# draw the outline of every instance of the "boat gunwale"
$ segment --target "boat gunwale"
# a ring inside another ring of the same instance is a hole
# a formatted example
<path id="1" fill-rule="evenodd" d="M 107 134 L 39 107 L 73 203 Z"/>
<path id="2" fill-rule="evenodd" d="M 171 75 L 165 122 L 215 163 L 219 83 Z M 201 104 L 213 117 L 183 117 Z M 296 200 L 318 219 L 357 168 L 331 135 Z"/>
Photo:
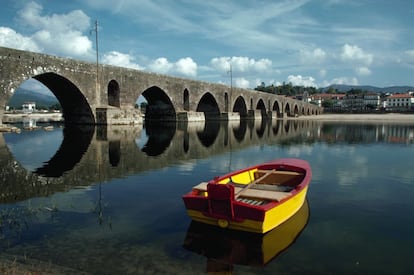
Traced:
<path id="1" fill-rule="evenodd" d="M 262 205 L 254 205 L 240 201 L 237 201 L 235 197 L 231 199 L 233 205 L 235 206 L 258 211 L 255 215 L 259 215 L 253 220 L 265 222 L 266 214 L 267 213 L 276 209 L 283 205 L 286 201 L 295 200 L 296 195 L 303 194 L 302 191 L 307 188 L 311 181 L 312 173 L 309 163 L 305 160 L 290 158 L 282 158 L 260 164 L 249 166 L 226 174 L 221 176 L 217 176 L 205 183 L 210 184 L 227 184 L 232 181 L 225 182 L 230 177 L 256 169 L 270 170 L 279 168 L 279 171 L 295 171 L 303 174 L 303 176 L 298 184 L 290 191 L 290 195 L 277 201 L 275 200 L 271 200 L 267 203 Z M 198 190 L 193 189 L 182 197 L 186 205 L 187 210 L 196 211 L 208 218 L 219 220 L 224 218 L 217 216 L 212 216 L 209 210 L 205 210 L 201 209 L 196 206 L 198 203 L 194 204 L 196 201 L 209 203 L 209 197 L 200 195 Z M 241 222 L 246 219 L 250 220 L 252 218 L 242 217 L 245 215 L 237 217 L 225 217 L 224 219 L 230 222 Z M 191 207 L 190 204 L 195 205 L 196 208 Z M 250 196 L 241 196 L 245 198 Z"/>
<path id="2" fill-rule="evenodd" d="M 247 205 L 258 209 L 262 209 L 266 211 L 271 209 L 284 202 L 291 199 L 301 191 L 308 185 L 309 185 L 312 174 L 311 169 L 308 162 L 300 159 L 292 158 L 282 158 L 259 164 L 254 165 L 237 170 L 231 172 L 221 176 L 217 176 L 213 179 L 207 182 L 207 184 L 212 183 L 218 183 L 233 176 L 248 172 L 255 169 L 260 170 L 268 170 L 275 169 L 275 166 L 283 166 L 285 170 L 275 170 L 278 171 L 293 171 L 298 170 L 295 172 L 303 173 L 304 175 L 299 184 L 295 186 L 290 192 L 286 192 L 290 195 L 280 200 L 270 200 L 268 204 L 260 205 L 256 206 L 234 200 L 234 203 L 243 203 L 243 205 Z M 193 190 L 188 193 L 188 195 L 193 194 Z M 246 188 L 247 187 L 250 183 L 246 184 Z M 290 168 L 295 168 L 293 170 Z"/>

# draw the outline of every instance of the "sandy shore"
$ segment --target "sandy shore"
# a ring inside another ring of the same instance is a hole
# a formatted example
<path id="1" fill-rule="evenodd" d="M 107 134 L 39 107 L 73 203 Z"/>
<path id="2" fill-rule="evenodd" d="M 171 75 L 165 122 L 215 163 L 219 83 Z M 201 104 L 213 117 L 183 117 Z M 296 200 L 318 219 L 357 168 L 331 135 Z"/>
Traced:
<path id="1" fill-rule="evenodd" d="M 362 122 L 384 122 L 399 123 L 397 122 L 406 123 L 414 123 L 414 114 L 387 113 L 388 114 L 326 114 L 307 116 L 301 116 L 294 119 L 307 120 L 333 121 L 339 121 Z"/>

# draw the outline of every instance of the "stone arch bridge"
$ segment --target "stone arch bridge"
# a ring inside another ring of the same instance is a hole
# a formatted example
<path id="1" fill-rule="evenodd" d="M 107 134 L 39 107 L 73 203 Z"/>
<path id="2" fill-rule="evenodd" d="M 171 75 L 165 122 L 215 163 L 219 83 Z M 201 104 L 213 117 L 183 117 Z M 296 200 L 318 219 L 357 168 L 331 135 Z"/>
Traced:
<path id="1" fill-rule="evenodd" d="M 50 89 L 62 106 L 65 123 L 70 124 L 138 124 L 143 122 L 143 118 L 150 120 L 204 121 L 213 120 L 234 120 L 246 118 L 255 119 L 270 118 L 279 118 L 287 116 L 316 115 L 321 113 L 322 109 L 315 105 L 282 96 L 245 89 L 230 87 L 225 85 L 198 81 L 174 77 L 119 67 L 104 65 L 8 48 L 0 47 L 0 124 L 6 105 L 16 89 L 26 80 L 30 78 L 36 79 Z M 146 109 L 142 110 L 136 106 L 137 99 L 141 94 L 147 101 Z"/>

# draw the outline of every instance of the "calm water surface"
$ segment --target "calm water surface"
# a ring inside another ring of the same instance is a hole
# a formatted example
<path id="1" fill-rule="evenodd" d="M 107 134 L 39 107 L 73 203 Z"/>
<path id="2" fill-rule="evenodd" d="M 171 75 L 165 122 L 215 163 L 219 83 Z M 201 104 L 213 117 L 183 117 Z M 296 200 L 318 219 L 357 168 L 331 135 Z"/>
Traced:
<path id="1" fill-rule="evenodd" d="M 396 124 L 360 124 L 302 121 L 281 121 L 274 123 L 231 125 L 157 125 L 140 128 L 123 127 L 40 130 L 18 134 L 0 134 L 0 257 L 32 262 L 60 273 L 123 274 L 202 274 L 219 271 L 240 274 L 414 274 L 414 262 L 412 258 L 414 223 L 414 165 L 414 125 Z M 306 204 L 301 211 L 285 224 L 264 236 L 219 230 L 191 222 L 187 215 L 181 198 L 193 185 L 232 170 L 282 157 L 295 157 L 305 159 L 311 164 L 313 175 Z"/>

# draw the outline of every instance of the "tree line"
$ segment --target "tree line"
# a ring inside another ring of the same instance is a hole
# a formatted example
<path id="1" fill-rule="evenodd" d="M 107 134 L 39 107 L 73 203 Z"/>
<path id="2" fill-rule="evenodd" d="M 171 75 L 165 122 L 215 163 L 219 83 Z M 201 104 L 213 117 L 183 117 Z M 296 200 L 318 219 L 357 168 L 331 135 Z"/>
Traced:
<path id="1" fill-rule="evenodd" d="M 291 82 L 287 83 L 283 82 L 283 84 L 281 85 L 276 86 L 273 84 L 266 86 L 264 82 L 263 81 L 260 85 L 253 89 L 255 90 L 268 93 L 279 95 L 292 96 L 299 95 L 303 95 L 305 91 L 309 93 L 307 94 L 313 94 L 320 93 L 320 90 L 314 87 L 297 86 L 293 86 Z"/>
<path id="2" fill-rule="evenodd" d="M 309 95 L 321 93 L 334 94 L 365 94 L 370 92 L 370 91 L 359 89 L 353 88 L 346 92 L 342 92 L 337 89 L 332 87 L 324 88 L 318 88 L 310 86 L 309 87 L 303 86 L 292 85 L 292 83 L 287 83 L 283 82 L 283 84 L 276 86 L 272 84 L 271 85 L 267 85 L 263 82 L 253 90 L 279 95 L 290 96 L 303 95 L 306 91 Z"/>

